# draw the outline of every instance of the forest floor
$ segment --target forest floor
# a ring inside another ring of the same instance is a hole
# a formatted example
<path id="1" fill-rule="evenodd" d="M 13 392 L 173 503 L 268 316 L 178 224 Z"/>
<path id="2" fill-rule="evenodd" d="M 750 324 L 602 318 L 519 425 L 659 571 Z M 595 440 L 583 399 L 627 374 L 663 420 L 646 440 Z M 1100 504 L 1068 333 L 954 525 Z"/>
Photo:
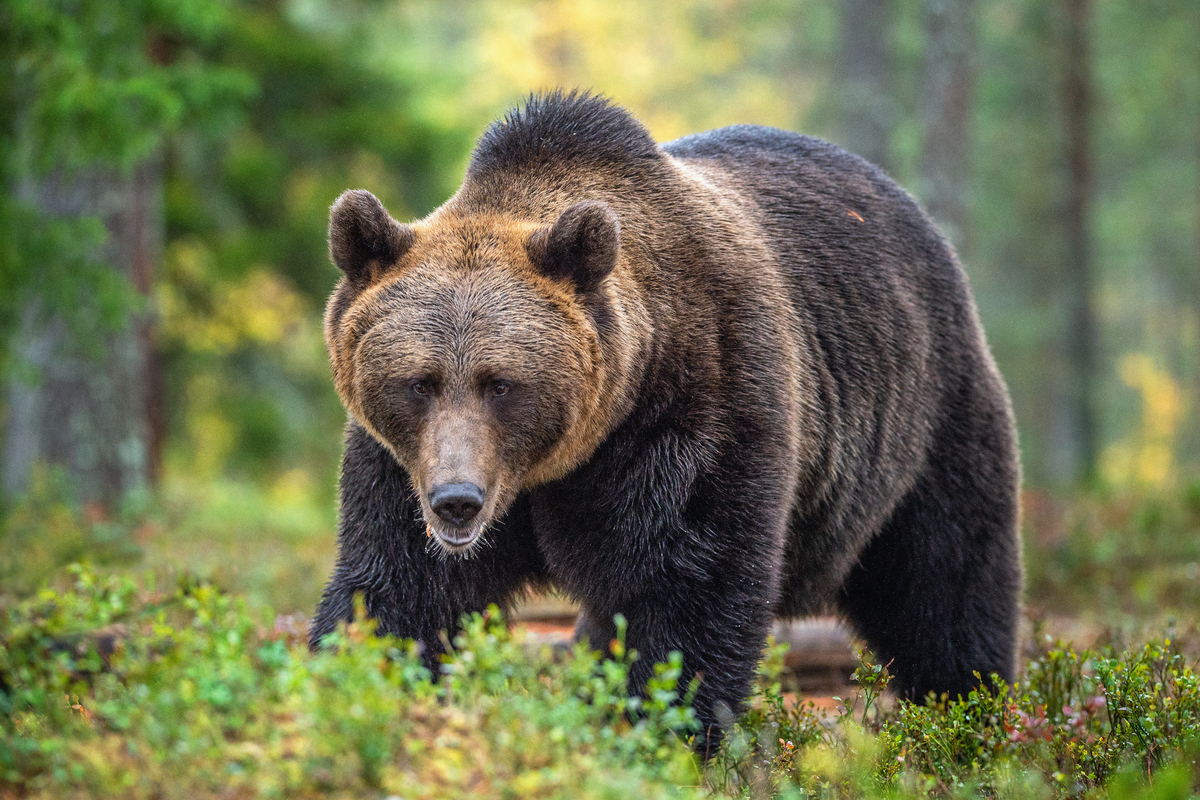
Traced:
<path id="1" fill-rule="evenodd" d="M 0 800 L 12 797 L 446 797 L 713 797 L 925 798 L 1174 800 L 1200 790 L 1200 697 L 1200 487 L 1168 495 L 1026 495 L 1024 542 L 1027 585 L 1021 679 L 930 706 L 896 701 L 885 692 L 889 676 L 835 619 L 818 618 L 777 625 L 750 705 L 712 760 L 697 760 L 687 745 L 695 734 L 678 661 L 657 666 L 645 699 L 625 692 L 630 660 L 621 641 L 606 642 L 609 661 L 588 650 L 550 648 L 571 638 L 576 609 L 558 596 L 529 598 L 506 624 L 489 614 L 470 621 L 436 676 L 424 670 L 412 646 L 370 636 L 369 620 L 340 633 L 349 645 L 313 655 L 306 649 L 307 622 L 333 560 L 333 509 L 296 506 L 234 485 L 167 490 L 154 504 L 113 515 L 69 506 L 48 492 L 5 511 L 0 545 Z"/>

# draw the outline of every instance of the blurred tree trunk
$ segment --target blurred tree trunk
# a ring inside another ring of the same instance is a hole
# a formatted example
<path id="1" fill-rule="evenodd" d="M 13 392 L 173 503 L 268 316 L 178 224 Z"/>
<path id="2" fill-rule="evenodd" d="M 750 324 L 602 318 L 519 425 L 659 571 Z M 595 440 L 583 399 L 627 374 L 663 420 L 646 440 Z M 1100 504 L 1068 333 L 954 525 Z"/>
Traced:
<path id="1" fill-rule="evenodd" d="M 11 495 L 27 488 L 32 468 L 41 463 L 62 468 L 76 500 L 114 506 L 127 492 L 150 485 L 156 478 L 163 431 L 157 365 L 152 346 L 150 318 L 141 310 L 134 310 L 120 326 L 91 341 L 78 341 L 61 318 L 48 318 L 36 308 L 27 308 L 14 350 L 17 360 L 33 370 L 30 376 L 12 378 L 7 389 L 2 476 L 4 492 Z M 94 258 L 120 274 L 145 297 L 150 291 L 163 243 L 162 170 L 156 159 L 139 164 L 128 175 L 97 167 L 66 178 L 56 173 L 44 179 L 25 182 L 18 191 L 21 199 L 48 217 L 96 217 L 102 222 L 108 237 Z"/>
<path id="2" fill-rule="evenodd" d="M 954 245 L 961 250 L 966 250 L 970 224 L 970 192 L 971 110 L 975 77 L 976 31 L 976 0 L 922 0 L 922 19 L 925 32 L 925 48 L 922 87 L 922 118 L 924 132 L 920 162 L 924 204 Z"/>
<path id="3" fill-rule="evenodd" d="M 890 83 L 892 64 L 890 38 L 894 13 L 893 0 L 841 0 L 840 11 L 841 48 L 839 60 L 841 107 L 841 143 L 848 149 L 887 170 L 891 168 L 890 147 L 890 134 L 894 124 L 895 110 Z"/>
<path id="4" fill-rule="evenodd" d="M 1094 480 L 1096 473 L 1098 442 L 1096 400 L 1098 356 L 1097 329 L 1094 307 L 1094 277 L 1089 231 L 1092 178 L 1092 160 L 1090 134 L 1090 116 L 1092 104 L 1092 81 L 1089 47 L 1091 0 L 1062 0 L 1065 4 L 1065 67 L 1064 98 L 1067 175 L 1067 194 L 1064 212 L 1066 255 L 1064 282 L 1068 325 L 1066 343 L 1071 372 L 1071 396 L 1076 432 L 1078 477 L 1085 481 Z"/>

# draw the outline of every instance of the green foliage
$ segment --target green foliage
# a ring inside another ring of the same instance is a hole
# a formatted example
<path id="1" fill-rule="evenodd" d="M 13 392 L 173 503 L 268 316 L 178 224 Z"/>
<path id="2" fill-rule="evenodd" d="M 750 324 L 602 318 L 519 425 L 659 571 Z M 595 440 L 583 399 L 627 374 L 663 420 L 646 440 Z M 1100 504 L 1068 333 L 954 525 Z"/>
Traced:
<path id="1" fill-rule="evenodd" d="M 144 519 L 143 510 L 131 506 L 116 518 L 98 515 L 91 518 L 71 502 L 71 494 L 60 471 L 39 468 L 34 471 L 30 488 L 22 498 L 0 516 L 0 595 L 9 594 L 21 597 L 32 595 L 64 567 L 76 561 L 111 567 L 138 562 L 142 554 L 133 540 L 132 532 Z"/>
<path id="2" fill-rule="evenodd" d="M 1126 651 L 1078 652 L 1066 645 L 1049 646 L 1028 663 L 1022 680 L 1010 687 L 997 680 L 961 699 L 915 704 L 887 698 L 888 670 L 865 657 L 855 675 L 862 691 L 831 718 L 780 693 L 781 651 L 771 648 L 762 668 L 760 689 L 716 756 L 702 769 L 686 744 L 696 722 L 681 690 L 679 656 L 657 666 L 644 697 L 626 692 L 629 668 L 637 656 L 618 640 L 607 657 L 581 646 L 562 653 L 515 638 L 494 610 L 470 617 L 434 676 L 426 670 L 414 643 L 373 636 L 373 623 L 362 618 L 333 635 L 330 649 L 310 655 L 301 629 L 287 619 L 251 612 L 243 601 L 185 576 L 169 585 L 101 577 L 76 566 L 69 590 L 47 591 L 0 610 L 0 794 L 31 797 L 380 796 L 426 797 L 808 797 L 1183 798 L 1200 779 L 1194 760 L 1200 751 L 1200 683 L 1195 667 L 1170 640 Z"/>
<path id="3" fill-rule="evenodd" d="M 246 73 L 203 62 L 194 46 L 226 33 L 226 4 L 221 0 L 181 3 L 152 0 L 77 0 L 70 2 L 14 0 L 0 7 L 0 160 L 0 296 L 0 356 L 5 353 L 21 312 L 36 298 L 40 313 L 57 315 L 69 321 L 79 334 L 115 327 L 135 304 L 129 286 L 93 260 L 104 230 L 95 218 L 66 216 L 49 222 L 31 199 L 37 182 L 52 172 L 59 179 L 84 170 L 127 171 L 160 148 L 166 136 L 186 126 L 199 126 L 250 94 L 255 84 Z"/>
<path id="4" fill-rule="evenodd" d="M 1170 612 L 1189 616 L 1200 604 L 1200 483 L 1175 493 L 1148 492 L 1110 496 L 1102 493 L 1083 494 L 1063 501 L 1038 492 L 1025 495 L 1025 561 L 1030 604 L 1044 611 L 1093 615 L 1111 622 L 1120 613 L 1146 618 Z"/>
<path id="5" fill-rule="evenodd" d="M 48 585 L 62 589 L 62 567 L 77 561 L 108 572 L 131 575 L 152 571 L 161 582 L 173 582 L 183 572 L 243 597 L 254 611 L 269 606 L 288 614 L 312 613 L 333 564 L 335 549 L 335 509 L 314 493 L 301 472 L 266 489 L 256 484 L 221 481 L 206 483 L 169 479 L 159 493 L 128 497 L 120 508 L 109 510 L 96 505 L 78 506 L 61 471 L 36 469 L 28 492 L 0 514 L 0 594 L 23 599 Z"/>
<path id="6" fill-rule="evenodd" d="M 169 139 L 166 149 L 166 248 L 162 278 L 154 298 L 162 315 L 160 344 L 166 365 L 170 418 L 168 467 L 209 480 L 222 477 L 272 484 L 297 478 L 297 470 L 323 501 L 331 503 L 344 414 L 330 384 L 319 310 L 339 274 L 328 260 L 325 238 L 329 205 L 345 188 L 369 188 L 401 219 L 428 211 L 447 196 L 459 178 L 454 172 L 475 133 L 474 129 L 421 112 L 422 98 L 434 90 L 432 68 L 387 68 L 372 42 L 387 12 L 382 4 L 290 3 L 244 2 L 228 9 L 229 34 L 206 44 L 201 57 L 208 63 L 255 76 L 258 90 L 218 132 L 187 128 Z M 388 40 L 411 45 L 423 32 L 405 29 Z"/>
<path id="7" fill-rule="evenodd" d="M 71 591 L 48 592 L 4 609 L 0 621 L 0 789 L 28 796 L 196 797 L 201 796 L 360 796 L 374 792 L 415 797 L 686 797 L 698 794 L 678 786 L 700 780 L 685 740 L 695 725 L 690 709 L 678 704 L 679 658 L 657 668 L 646 697 L 629 697 L 625 687 L 634 652 L 606 659 L 581 647 L 559 657 L 546 645 L 535 650 L 514 640 L 495 611 L 469 618 L 436 677 L 427 673 L 413 644 L 371 635 L 372 623 L 361 620 L 333 636 L 333 648 L 311 656 L 298 631 L 259 620 L 241 601 L 185 579 L 167 590 L 116 578 L 102 579 L 78 568 Z"/>
<path id="8" fill-rule="evenodd" d="M 20 146 L 34 171 L 73 170 L 99 163 L 128 168 L 160 147 L 166 134 L 249 93 L 254 85 L 244 73 L 204 64 L 193 47 L 228 34 L 228 4 L 222 0 L 179 4 L 154 0 L 119 2 L 112 0 L 14 0 L 5 4 L 3 18 L 7 65 L 12 86 L 8 99 L 17 109 Z"/>
<path id="9" fill-rule="evenodd" d="M 1026 664 L 1024 677 L 1012 687 L 993 677 L 990 688 L 981 688 L 960 699 L 932 699 L 926 704 L 893 702 L 887 711 L 871 710 L 890 679 L 884 667 L 864 658 L 854 677 L 862 688 L 856 701 L 844 704 L 837 720 L 821 720 L 810 704 L 787 704 L 776 685 L 767 684 L 709 771 L 717 780 L 711 785 L 729 795 L 767 785 L 784 796 L 867 797 L 981 796 L 986 797 L 1097 797 L 1188 796 L 1193 781 L 1200 782 L 1194 759 L 1200 750 L 1200 692 L 1196 668 L 1169 640 L 1126 651 L 1077 652 L 1066 644 L 1050 647 Z"/>

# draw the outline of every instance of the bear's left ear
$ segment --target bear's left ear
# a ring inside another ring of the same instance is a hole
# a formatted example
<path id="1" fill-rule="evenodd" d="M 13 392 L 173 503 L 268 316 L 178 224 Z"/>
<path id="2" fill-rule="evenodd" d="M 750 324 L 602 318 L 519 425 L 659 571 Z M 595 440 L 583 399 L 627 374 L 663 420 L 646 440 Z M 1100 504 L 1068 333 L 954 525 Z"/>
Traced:
<path id="1" fill-rule="evenodd" d="M 532 263 L 547 277 L 570 280 L 580 293 L 592 292 L 616 265 L 620 244 L 620 224 L 614 211 L 601 201 L 588 200 L 578 202 L 567 208 L 553 225 L 542 228 L 532 234 L 527 243 L 527 252 Z"/>
<path id="2" fill-rule="evenodd" d="M 331 259 L 352 281 L 370 280 L 377 273 L 394 265 L 413 244 L 414 236 L 411 228 L 393 219 L 374 195 L 364 190 L 345 191 L 331 207 L 328 236 Z"/>

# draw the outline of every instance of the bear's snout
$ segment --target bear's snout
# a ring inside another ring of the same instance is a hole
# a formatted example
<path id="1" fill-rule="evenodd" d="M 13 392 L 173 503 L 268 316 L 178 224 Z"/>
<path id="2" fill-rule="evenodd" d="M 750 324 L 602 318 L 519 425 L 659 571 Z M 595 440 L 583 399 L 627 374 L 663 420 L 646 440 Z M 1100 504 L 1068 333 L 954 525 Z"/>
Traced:
<path id="1" fill-rule="evenodd" d="M 429 499 L 430 505 L 434 512 L 443 520 L 457 528 L 461 528 L 471 521 L 483 507 L 484 497 L 484 490 L 475 484 L 468 483 L 448 483 L 437 486 L 430 492 Z M 451 544 L 465 544 L 465 541 L 460 542 L 455 541 Z"/>

